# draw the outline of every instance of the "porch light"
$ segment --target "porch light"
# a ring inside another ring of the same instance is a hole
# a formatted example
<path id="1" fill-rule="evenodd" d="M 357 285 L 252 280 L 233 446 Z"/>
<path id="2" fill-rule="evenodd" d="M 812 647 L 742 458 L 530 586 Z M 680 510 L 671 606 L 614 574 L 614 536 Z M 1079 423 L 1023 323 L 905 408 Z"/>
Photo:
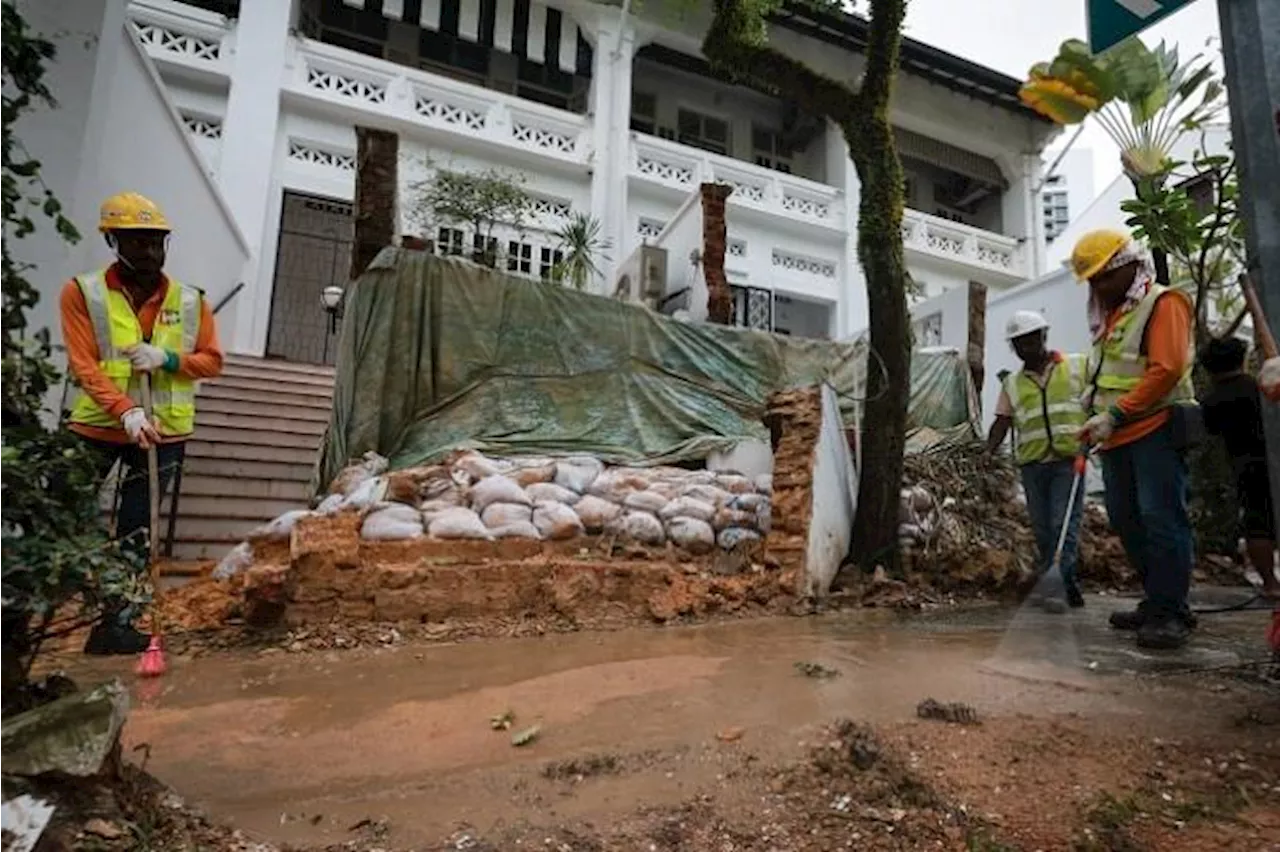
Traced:
<path id="1" fill-rule="evenodd" d="M 341 303 L 344 294 L 344 290 L 341 286 L 331 285 L 324 288 L 321 295 L 321 301 L 323 309 L 330 313 L 336 313 Z"/>

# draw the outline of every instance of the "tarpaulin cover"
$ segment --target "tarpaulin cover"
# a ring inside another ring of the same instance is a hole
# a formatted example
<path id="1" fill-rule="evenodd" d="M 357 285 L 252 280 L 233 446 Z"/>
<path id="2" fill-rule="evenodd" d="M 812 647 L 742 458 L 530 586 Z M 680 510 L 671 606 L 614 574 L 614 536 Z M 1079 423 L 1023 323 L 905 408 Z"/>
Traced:
<path id="1" fill-rule="evenodd" d="M 745 439 L 768 440 L 762 421 L 766 397 L 777 390 L 829 382 L 840 393 L 845 420 L 851 424 L 865 375 L 864 345 L 801 339 L 715 325 L 687 323 L 664 317 L 643 307 L 512 276 L 463 261 L 406 249 L 386 248 L 347 293 L 331 419 L 319 462 L 316 484 L 329 482 L 349 462 L 371 449 L 389 458 L 393 470 L 429 462 L 455 449 L 470 448 L 497 455 L 588 454 L 613 464 L 646 465 L 701 459 Z M 937 387 L 968 376 L 953 356 L 917 356 L 911 392 L 923 419 L 910 425 L 942 431 L 963 424 L 975 429 L 973 412 L 961 410 Z"/>

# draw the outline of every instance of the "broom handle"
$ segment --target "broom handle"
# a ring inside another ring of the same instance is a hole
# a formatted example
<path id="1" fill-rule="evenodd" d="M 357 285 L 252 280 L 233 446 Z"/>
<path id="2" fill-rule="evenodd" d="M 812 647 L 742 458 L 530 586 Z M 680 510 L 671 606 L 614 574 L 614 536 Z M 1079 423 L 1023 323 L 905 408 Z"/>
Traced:
<path id="1" fill-rule="evenodd" d="M 159 614 L 161 593 L 158 556 L 159 550 L 159 506 L 160 502 L 159 489 L 158 454 L 157 445 L 153 441 L 146 451 L 147 456 L 149 507 L 149 560 L 150 576 L 153 588 L 152 617 L 152 634 L 160 635 Z M 141 390 L 143 407 L 148 423 L 154 423 L 153 398 L 150 373 L 143 373 L 141 377 Z"/>
<path id="2" fill-rule="evenodd" d="M 1240 284 L 1247 308 L 1251 316 L 1255 332 L 1264 354 L 1267 359 L 1274 358 L 1280 353 L 1259 299 L 1252 285 L 1250 276 L 1247 272 L 1240 275 Z"/>

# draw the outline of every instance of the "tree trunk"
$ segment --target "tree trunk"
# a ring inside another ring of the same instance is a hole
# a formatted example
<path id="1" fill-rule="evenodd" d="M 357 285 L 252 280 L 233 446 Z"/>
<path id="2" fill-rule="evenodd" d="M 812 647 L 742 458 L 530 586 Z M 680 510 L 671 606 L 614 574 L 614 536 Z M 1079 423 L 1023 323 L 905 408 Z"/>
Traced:
<path id="1" fill-rule="evenodd" d="M 703 211 L 703 241 L 702 262 L 704 278 L 707 286 L 707 322 L 728 325 L 732 323 L 732 298 L 725 270 L 725 260 L 727 237 L 726 214 L 726 200 L 733 191 L 732 187 L 724 184 L 702 183 L 700 192 Z"/>
<path id="2" fill-rule="evenodd" d="M 357 163 L 354 210 L 355 230 L 351 261 L 350 276 L 352 280 L 358 278 L 383 248 L 394 244 L 398 188 L 398 136 L 392 132 L 357 126 Z"/>

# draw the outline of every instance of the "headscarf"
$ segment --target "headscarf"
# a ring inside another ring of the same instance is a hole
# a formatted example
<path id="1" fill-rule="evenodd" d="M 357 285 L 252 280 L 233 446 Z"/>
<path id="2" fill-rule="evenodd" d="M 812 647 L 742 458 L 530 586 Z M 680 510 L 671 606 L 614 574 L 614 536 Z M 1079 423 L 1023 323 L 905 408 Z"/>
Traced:
<path id="1" fill-rule="evenodd" d="M 1155 279 L 1154 263 L 1150 254 L 1143 245 L 1131 238 L 1096 274 L 1101 274 L 1135 262 L 1139 263 L 1132 283 L 1125 295 L 1125 300 L 1121 309 L 1127 311 L 1136 306 L 1146 294 L 1150 285 Z M 1091 287 L 1088 305 L 1088 320 L 1091 334 L 1095 342 L 1105 331 L 1108 311 L 1098 299 L 1095 292 Z"/>

